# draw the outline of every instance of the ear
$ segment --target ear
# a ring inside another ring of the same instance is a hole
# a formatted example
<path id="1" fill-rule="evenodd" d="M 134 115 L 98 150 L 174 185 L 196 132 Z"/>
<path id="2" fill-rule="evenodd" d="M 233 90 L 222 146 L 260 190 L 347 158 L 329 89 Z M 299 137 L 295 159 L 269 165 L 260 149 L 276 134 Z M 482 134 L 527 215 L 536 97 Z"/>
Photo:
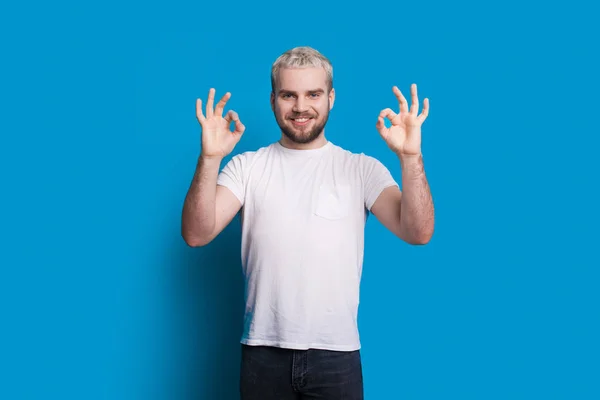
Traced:
<path id="1" fill-rule="evenodd" d="M 271 91 L 270 98 L 270 102 L 273 113 L 275 110 L 275 103 L 274 105 L 275 99 L 275 95 L 273 91 Z"/>
<path id="2" fill-rule="evenodd" d="M 335 89 L 333 88 L 330 90 L 329 97 L 330 110 L 332 109 L 335 101 Z"/>

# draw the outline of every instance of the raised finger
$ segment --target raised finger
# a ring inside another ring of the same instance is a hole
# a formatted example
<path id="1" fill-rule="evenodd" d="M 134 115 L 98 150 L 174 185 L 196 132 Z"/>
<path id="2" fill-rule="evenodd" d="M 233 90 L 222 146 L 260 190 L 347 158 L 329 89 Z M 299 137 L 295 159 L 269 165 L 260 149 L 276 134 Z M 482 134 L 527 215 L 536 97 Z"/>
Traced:
<path id="1" fill-rule="evenodd" d="M 410 113 L 414 115 L 415 116 L 417 116 L 419 108 L 419 104 L 417 92 L 417 85 L 413 83 L 411 86 L 411 104 Z"/>
<path id="2" fill-rule="evenodd" d="M 220 100 L 217 104 L 215 108 L 215 115 L 220 116 L 222 116 L 224 108 L 231 95 L 228 91 Z"/>
<path id="3" fill-rule="evenodd" d="M 206 107 L 206 117 L 209 118 L 213 116 L 213 107 L 214 101 L 215 89 L 213 88 L 212 87 L 209 91 Z"/>
<path id="4" fill-rule="evenodd" d="M 202 111 L 202 100 L 198 98 L 196 102 L 196 115 L 199 122 L 201 122 L 205 120 L 205 118 Z"/>
<path id="5" fill-rule="evenodd" d="M 423 121 L 427 118 L 429 111 L 429 99 L 427 98 L 425 98 L 423 102 L 423 108 L 421 113 L 418 118 L 422 121 Z"/>
<path id="6" fill-rule="evenodd" d="M 393 91 L 397 98 L 399 102 L 400 108 L 400 112 L 402 113 L 406 113 L 409 111 L 408 108 L 408 103 L 406 99 L 403 95 L 400 90 L 397 86 L 393 86 Z"/>

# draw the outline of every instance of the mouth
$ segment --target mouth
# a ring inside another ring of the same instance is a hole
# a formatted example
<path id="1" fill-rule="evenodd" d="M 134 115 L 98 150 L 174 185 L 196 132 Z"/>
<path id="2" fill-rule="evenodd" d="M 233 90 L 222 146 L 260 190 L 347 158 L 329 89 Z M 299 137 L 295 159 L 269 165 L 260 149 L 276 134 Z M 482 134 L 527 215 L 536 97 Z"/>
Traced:
<path id="1" fill-rule="evenodd" d="M 313 118 L 311 117 L 300 117 L 298 118 L 290 118 L 292 122 L 293 125 L 298 126 L 304 126 L 308 124 Z"/>

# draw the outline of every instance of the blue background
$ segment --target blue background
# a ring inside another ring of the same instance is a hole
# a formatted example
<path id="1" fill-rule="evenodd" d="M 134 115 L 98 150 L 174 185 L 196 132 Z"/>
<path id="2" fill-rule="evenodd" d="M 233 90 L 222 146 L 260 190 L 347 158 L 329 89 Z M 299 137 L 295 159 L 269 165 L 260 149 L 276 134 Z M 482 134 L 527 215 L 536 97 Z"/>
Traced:
<path id="1" fill-rule="evenodd" d="M 436 206 L 436 233 L 426 247 L 405 246 L 374 219 L 368 219 L 360 315 L 366 399 L 600 399 L 599 332 L 600 306 L 597 246 L 598 206 L 597 122 L 598 96 L 597 27 L 591 2 L 474 1 L 338 3 L 229 2 L 34 3 L 1 6 L 0 23 L 2 62 L 1 84 L 2 248 L 0 255 L 0 399 L 236 399 L 243 294 L 239 252 L 240 230 L 236 220 L 207 248 L 189 249 L 180 236 L 180 211 L 199 155 L 200 131 L 195 116 L 195 100 L 215 86 L 218 95 L 231 90 L 229 106 L 237 111 L 248 129 L 234 154 L 272 143 L 280 136 L 269 106 L 270 65 L 281 52 L 298 45 L 312 45 L 333 60 L 337 98 L 327 129 L 329 139 L 342 147 L 376 156 L 400 179 L 400 165 L 373 128 L 380 109 L 398 106 L 390 88 L 397 84 L 405 94 L 415 81 L 421 98 L 430 97 L 431 112 L 423 128 L 425 163 Z"/>

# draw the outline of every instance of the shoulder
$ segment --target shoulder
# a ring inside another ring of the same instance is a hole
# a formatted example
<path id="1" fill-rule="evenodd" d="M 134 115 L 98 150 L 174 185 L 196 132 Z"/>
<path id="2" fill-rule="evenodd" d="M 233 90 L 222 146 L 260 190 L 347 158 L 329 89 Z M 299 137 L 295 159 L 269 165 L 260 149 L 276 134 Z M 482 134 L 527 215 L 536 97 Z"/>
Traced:
<path id="1" fill-rule="evenodd" d="M 332 143 L 331 145 L 334 158 L 343 162 L 350 164 L 354 166 L 363 172 L 367 173 L 377 168 L 384 167 L 380 160 L 375 157 L 370 155 L 363 152 L 354 152 L 341 147 Z"/>
<path id="2" fill-rule="evenodd" d="M 272 153 L 274 146 L 275 145 L 271 144 L 266 146 L 261 147 L 255 150 L 250 150 L 244 151 L 235 155 L 231 156 L 230 160 L 225 164 L 229 165 L 239 165 L 245 167 L 249 167 L 258 160 L 262 158 L 267 157 Z"/>

